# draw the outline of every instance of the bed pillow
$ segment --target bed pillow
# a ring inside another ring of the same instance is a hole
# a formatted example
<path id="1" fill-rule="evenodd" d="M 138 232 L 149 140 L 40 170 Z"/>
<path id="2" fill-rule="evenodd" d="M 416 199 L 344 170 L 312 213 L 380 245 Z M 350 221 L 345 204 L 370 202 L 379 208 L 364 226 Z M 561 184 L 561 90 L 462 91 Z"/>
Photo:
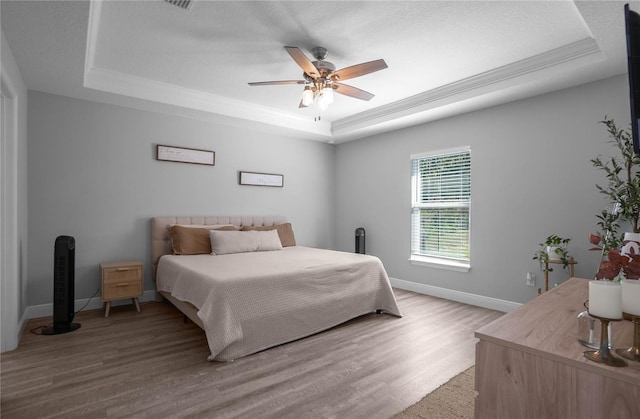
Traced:
<path id="1" fill-rule="evenodd" d="M 178 226 L 188 228 L 203 228 L 208 230 L 213 229 L 219 229 L 223 227 L 232 227 L 237 230 L 241 228 L 232 224 L 172 224 L 168 227 Z"/>
<path id="2" fill-rule="evenodd" d="M 231 231 L 209 230 L 209 236 L 213 255 L 221 255 L 235 253 L 256 252 L 261 251 L 280 250 L 283 248 L 276 230 L 264 231 Z"/>
<path id="3" fill-rule="evenodd" d="M 282 224 L 268 226 L 246 226 L 242 227 L 242 231 L 263 231 L 276 230 L 280 239 L 281 243 L 283 247 L 296 246 L 295 237 L 292 228 L 291 223 L 286 223 Z"/>
<path id="4" fill-rule="evenodd" d="M 210 254 L 212 251 L 209 235 L 209 231 L 213 229 L 220 230 L 227 230 L 238 231 L 237 227 L 230 225 L 224 225 L 201 226 L 195 227 L 191 225 L 173 225 L 169 227 L 169 234 L 174 255 L 180 255 Z"/>

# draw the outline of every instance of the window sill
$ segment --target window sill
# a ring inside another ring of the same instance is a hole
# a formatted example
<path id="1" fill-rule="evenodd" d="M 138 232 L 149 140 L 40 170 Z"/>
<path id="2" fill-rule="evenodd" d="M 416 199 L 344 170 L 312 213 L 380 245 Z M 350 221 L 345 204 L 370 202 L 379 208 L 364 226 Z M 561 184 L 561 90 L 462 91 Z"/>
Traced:
<path id="1" fill-rule="evenodd" d="M 409 259 L 410 263 L 414 265 L 425 266 L 436 268 L 449 270 L 461 272 L 468 272 L 470 269 L 470 263 L 437 258 L 413 255 L 411 255 Z"/>

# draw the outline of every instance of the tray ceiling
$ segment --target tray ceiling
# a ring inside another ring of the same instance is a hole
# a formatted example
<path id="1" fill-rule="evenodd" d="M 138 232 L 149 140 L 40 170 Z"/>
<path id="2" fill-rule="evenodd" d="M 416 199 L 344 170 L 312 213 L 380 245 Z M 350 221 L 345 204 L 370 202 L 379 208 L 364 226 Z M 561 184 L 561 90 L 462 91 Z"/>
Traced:
<path id="1" fill-rule="evenodd" d="M 29 89 L 248 126 L 278 132 L 298 138 L 340 142 L 596 80 L 626 72 L 623 8 L 625 2 L 519 1 L 296 1 L 192 1 L 187 11 L 163 1 L 1 1 L 2 28 Z M 339 95 L 317 123 L 315 108 L 299 109 L 302 85 L 249 87 L 248 82 L 274 80 L 301 79 L 302 71 L 285 51 L 284 45 L 297 46 L 311 57 L 310 49 L 321 45 L 329 50 L 328 60 L 340 68 L 383 57 L 389 68 L 351 80 L 347 83 L 376 95 L 368 102 Z M 630 2 L 633 10 L 640 10 L 639 2 Z"/>

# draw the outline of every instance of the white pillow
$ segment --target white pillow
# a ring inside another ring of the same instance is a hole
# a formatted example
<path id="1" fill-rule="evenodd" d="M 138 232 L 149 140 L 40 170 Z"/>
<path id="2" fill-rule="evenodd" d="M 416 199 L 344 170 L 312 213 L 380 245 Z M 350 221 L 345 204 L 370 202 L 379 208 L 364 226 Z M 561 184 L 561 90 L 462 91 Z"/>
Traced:
<path id="1" fill-rule="evenodd" d="M 264 251 L 277 250 L 282 250 L 282 245 L 277 230 L 259 231 L 226 231 L 210 230 L 209 233 L 211 244 L 212 254 L 217 255 L 236 253 Z"/>

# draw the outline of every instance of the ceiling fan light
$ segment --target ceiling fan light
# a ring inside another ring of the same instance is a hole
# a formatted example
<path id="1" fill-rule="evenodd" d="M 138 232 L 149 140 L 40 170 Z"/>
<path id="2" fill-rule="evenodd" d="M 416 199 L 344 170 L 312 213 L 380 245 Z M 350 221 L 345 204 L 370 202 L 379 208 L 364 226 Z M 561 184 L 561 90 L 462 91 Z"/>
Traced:
<path id="1" fill-rule="evenodd" d="M 334 102 L 334 96 L 333 89 L 330 85 L 326 86 L 322 89 L 323 96 L 328 105 Z"/>
<path id="2" fill-rule="evenodd" d="M 318 102 L 318 106 L 321 111 L 327 110 L 329 103 L 324 93 L 324 91 L 321 91 L 321 94 L 319 95 Z"/>
<path id="3" fill-rule="evenodd" d="M 305 106 L 310 106 L 313 102 L 313 93 L 310 86 L 306 86 L 303 92 L 302 97 L 302 104 Z"/>

